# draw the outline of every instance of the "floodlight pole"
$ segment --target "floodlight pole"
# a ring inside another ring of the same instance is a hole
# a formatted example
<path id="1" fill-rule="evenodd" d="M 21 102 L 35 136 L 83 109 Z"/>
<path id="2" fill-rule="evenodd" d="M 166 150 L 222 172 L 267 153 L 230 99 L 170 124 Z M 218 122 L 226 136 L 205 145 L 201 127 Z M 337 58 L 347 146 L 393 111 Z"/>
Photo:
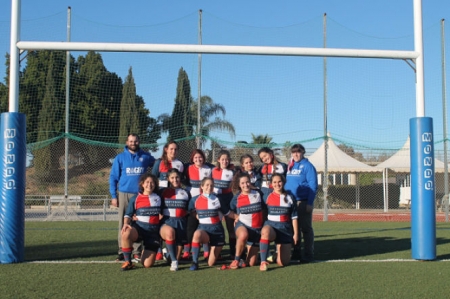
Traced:
<path id="1" fill-rule="evenodd" d="M 68 136 L 69 132 L 69 114 L 70 92 L 70 51 L 66 51 L 66 83 L 65 88 L 66 86 L 65 101 L 66 99 L 65 106 L 65 184 L 64 189 L 65 205 L 67 205 L 68 193 L 68 178 L 69 156 L 69 140 Z M 70 42 L 71 38 L 71 7 L 69 6 L 67 10 L 67 42 Z"/>
<path id="2" fill-rule="evenodd" d="M 198 92 L 197 113 L 197 138 L 196 136 L 197 149 L 201 149 L 201 139 L 200 135 L 201 129 L 201 81 L 202 59 L 202 54 L 198 52 Z M 199 18 L 198 39 L 198 44 L 201 45 L 202 43 L 202 11 L 200 8 L 199 13 Z"/>
<path id="3" fill-rule="evenodd" d="M 448 150 L 447 143 L 447 108 L 446 85 L 446 77 L 445 44 L 445 21 L 443 18 L 441 21 L 441 53 L 442 59 L 441 57 L 442 63 L 442 91 L 443 113 L 443 120 L 444 158 L 444 196 L 442 200 L 441 205 L 443 204 L 445 208 L 445 222 L 449 222 L 449 194 L 448 171 L 448 161 L 447 154 Z"/>
<path id="4" fill-rule="evenodd" d="M 323 81 L 324 95 L 324 167 L 323 190 L 323 200 L 324 208 L 323 221 L 328 221 L 328 138 L 327 115 L 327 94 L 328 96 L 327 89 L 327 58 L 325 55 L 323 58 L 323 65 L 324 77 Z M 327 47 L 326 40 L 327 42 L 326 31 L 326 13 L 324 13 L 323 18 L 323 47 L 325 48 Z"/>

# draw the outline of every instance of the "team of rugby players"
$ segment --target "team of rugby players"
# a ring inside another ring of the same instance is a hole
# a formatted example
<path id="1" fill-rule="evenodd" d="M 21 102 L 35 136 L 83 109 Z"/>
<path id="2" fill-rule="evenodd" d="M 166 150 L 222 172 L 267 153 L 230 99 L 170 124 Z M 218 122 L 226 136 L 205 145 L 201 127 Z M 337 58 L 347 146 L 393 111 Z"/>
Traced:
<path id="1" fill-rule="evenodd" d="M 207 163 L 204 152 L 198 148 L 193 151 L 187 165 L 177 159 L 179 147 L 176 142 L 168 142 L 164 147 L 162 157 L 156 160 L 147 152 L 140 149 L 139 135 L 129 134 L 124 151 L 115 157 L 110 177 L 110 188 L 113 205 L 119 208 L 119 232 L 118 236 L 119 250 L 117 261 L 123 261 L 121 271 L 134 269 L 134 262 L 140 261 L 145 268 L 151 267 L 158 260 L 165 259 L 169 261 L 171 271 L 177 271 L 180 259 L 193 260 L 189 270 L 197 270 L 199 266 L 199 257 L 201 246 L 208 265 L 212 266 L 221 258 L 221 251 L 225 243 L 225 228 L 227 232 L 231 264 L 223 265 L 222 269 L 234 269 L 257 265 L 259 255 L 260 271 L 268 270 L 269 260 L 283 266 L 290 263 L 291 257 L 303 263 L 313 262 L 314 258 L 314 234 L 312 226 L 312 212 L 317 189 L 317 175 L 314 166 L 304 157 L 305 149 L 300 143 L 291 146 L 291 158 L 288 164 L 279 162 L 270 148 L 264 147 L 257 152 L 263 166 L 255 169 L 252 155 L 246 154 L 241 157 L 239 166 L 232 165 L 229 151 L 221 150 L 217 155 L 216 165 Z M 270 257 L 270 242 L 276 244 L 276 253 Z M 303 236 L 303 253 L 299 248 Z M 162 240 L 166 246 L 162 250 Z M 151 173 L 146 172 L 152 166 Z"/>

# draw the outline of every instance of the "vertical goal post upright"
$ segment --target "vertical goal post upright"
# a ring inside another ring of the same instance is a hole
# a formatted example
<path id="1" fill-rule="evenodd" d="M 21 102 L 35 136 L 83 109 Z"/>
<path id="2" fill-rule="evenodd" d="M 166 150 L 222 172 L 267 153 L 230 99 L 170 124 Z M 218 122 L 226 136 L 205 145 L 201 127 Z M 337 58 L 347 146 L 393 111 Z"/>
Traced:
<path id="1" fill-rule="evenodd" d="M 393 59 L 411 60 L 415 63 L 416 83 L 416 118 L 412 118 L 410 122 L 410 132 L 412 144 L 417 150 L 411 151 L 412 213 L 412 258 L 420 260 L 432 260 L 436 258 L 435 223 L 429 219 L 435 216 L 435 211 L 428 208 L 431 199 L 434 204 L 434 197 L 430 198 L 434 192 L 434 166 L 424 162 L 434 158 L 434 147 L 432 141 L 432 119 L 425 117 L 424 90 L 423 46 L 422 25 L 422 0 L 413 0 L 414 12 L 414 51 L 367 50 L 363 49 L 304 48 L 296 47 L 235 46 L 179 44 L 148 44 L 114 43 L 62 42 L 20 41 L 20 0 L 11 0 L 12 4 L 11 15 L 11 51 L 10 55 L 11 63 L 10 71 L 9 114 L 18 114 L 19 76 L 19 56 L 20 50 L 45 50 L 127 52 L 168 53 L 223 54 L 293 56 L 333 57 Z M 2 255 L 5 247 L 4 242 L 10 242 L 3 233 L 3 225 L 11 225 L 19 230 L 18 235 L 23 234 L 24 226 L 24 219 L 5 219 L 6 212 L 0 209 L 0 263 L 23 262 L 23 254 L 6 258 Z M 11 194 L 3 191 L 1 199 L 1 207 L 10 205 L 4 203 L 17 203 L 21 206 L 24 201 L 24 191 L 19 199 L 17 193 Z M 9 247 L 18 247 L 17 252 L 23 252 L 24 243 L 16 244 L 9 244 Z M 18 177 L 24 177 L 25 167 L 14 170 Z M 5 182 L 6 174 L 5 169 L 1 169 L 3 182 Z M 16 129 L 10 128 L 5 125 L 2 130 Z M 27 156 L 23 155 L 19 157 L 25 160 Z M 430 236 L 425 240 L 422 236 Z M 16 126 L 26 126 L 22 123 Z M 4 132 L 0 133 L 5 136 Z"/>

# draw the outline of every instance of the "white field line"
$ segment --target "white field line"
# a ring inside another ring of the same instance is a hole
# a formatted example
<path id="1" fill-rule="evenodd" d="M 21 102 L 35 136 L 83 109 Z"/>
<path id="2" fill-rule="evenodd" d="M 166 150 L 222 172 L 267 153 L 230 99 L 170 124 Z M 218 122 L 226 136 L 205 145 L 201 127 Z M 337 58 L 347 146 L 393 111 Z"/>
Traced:
<path id="1" fill-rule="evenodd" d="M 420 260 L 408 259 L 393 259 L 371 260 L 366 259 L 362 260 L 338 259 L 340 260 L 317 260 L 313 263 L 375 263 L 398 262 L 424 262 Z M 78 261 L 64 260 L 54 261 L 49 260 L 45 261 L 30 261 L 24 263 L 37 264 L 120 264 L 120 262 L 112 261 Z M 431 261 L 435 262 L 450 262 L 450 259 L 437 259 Z M 291 263 L 294 264 L 300 263 L 300 260 L 292 260 Z"/>

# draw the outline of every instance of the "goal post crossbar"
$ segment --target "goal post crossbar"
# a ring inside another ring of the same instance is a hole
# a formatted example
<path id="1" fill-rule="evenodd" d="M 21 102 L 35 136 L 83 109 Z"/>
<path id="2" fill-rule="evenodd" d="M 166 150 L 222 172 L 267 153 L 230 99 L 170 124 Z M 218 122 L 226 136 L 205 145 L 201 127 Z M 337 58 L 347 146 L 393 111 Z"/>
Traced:
<path id="1" fill-rule="evenodd" d="M 324 48 L 282 47 L 256 46 L 205 45 L 181 44 L 154 44 L 132 43 L 103 43 L 81 42 L 55 42 L 33 41 L 17 41 L 17 47 L 21 50 L 52 50 L 75 51 L 94 51 L 117 52 L 137 52 L 160 53 L 182 53 L 205 54 L 230 54 L 253 55 L 295 56 L 335 57 L 362 58 L 406 59 L 415 59 L 420 56 L 420 52 L 410 51 L 356 49 Z"/>

